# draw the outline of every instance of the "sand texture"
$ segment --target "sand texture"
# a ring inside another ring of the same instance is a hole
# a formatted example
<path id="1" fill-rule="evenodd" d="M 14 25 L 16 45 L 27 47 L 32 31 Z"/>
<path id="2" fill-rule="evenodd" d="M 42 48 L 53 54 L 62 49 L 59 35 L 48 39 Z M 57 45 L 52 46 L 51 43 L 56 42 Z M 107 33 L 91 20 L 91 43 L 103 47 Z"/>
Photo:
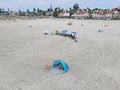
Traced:
<path id="1" fill-rule="evenodd" d="M 88 20 L 66 19 L 37 19 L 33 20 L 26 20 L 6 21 L 0 21 L 0 90 L 120 90 L 120 21 L 98 20 Z M 51 64 L 55 59 L 60 59 L 65 61 L 68 65 L 70 69 L 69 72 L 63 74 L 57 75 L 52 74 L 50 71 L 45 68 L 45 64 L 49 63 Z M 53 35 L 44 35 L 44 31 L 46 30 L 50 33 L 56 30 L 60 31 L 66 28 L 69 32 L 68 33 L 75 31 L 77 32 L 78 42 L 74 42 L 71 38 L 61 36 Z M 72 22 L 72 25 L 67 25 L 68 22 Z M 104 32 L 98 32 L 98 29 L 100 29 Z"/>

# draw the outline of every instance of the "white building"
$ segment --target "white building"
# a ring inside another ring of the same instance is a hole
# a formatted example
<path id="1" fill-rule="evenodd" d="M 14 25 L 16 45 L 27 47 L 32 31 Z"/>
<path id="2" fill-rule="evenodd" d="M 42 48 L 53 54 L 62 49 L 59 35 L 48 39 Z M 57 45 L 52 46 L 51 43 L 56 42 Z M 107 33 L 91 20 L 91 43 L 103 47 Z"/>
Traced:
<path id="1" fill-rule="evenodd" d="M 14 11 L 10 11 L 10 15 L 13 16 L 17 16 L 18 14 L 18 12 Z"/>
<path id="2" fill-rule="evenodd" d="M 86 19 L 89 17 L 89 13 L 87 11 L 81 10 L 79 11 L 78 11 L 71 16 L 71 17 L 75 18 Z"/>
<path id="3" fill-rule="evenodd" d="M 112 12 L 108 12 L 105 14 L 105 18 L 108 20 L 111 20 L 112 18 Z"/>
<path id="4" fill-rule="evenodd" d="M 116 11 L 113 12 L 113 17 L 115 17 L 120 18 L 120 12 Z"/>
<path id="5" fill-rule="evenodd" d="M 93 12 L 92 17 L 93 19 L 104 20 L 105 19 L 105 15 L 104 14 L 94 13 Z"/>
<path id="6" fill-rule="evenodd" d="M 116 8 L 114 8 L 112 9 L 113 13 L 113 18 L 120 18 L 120 7 Z"/>
<path id="7" fill-rule="evenodd" d="M 106 20 L 111 20 L 112 18 L 112 12 L 108 10 L 102 10 L 98 11 L 94 11 L 92 15 L 93 20 L 94 19 L 103 20 L 108 19 Z"/>
<path id="8" fill-rule="evenodd" d="M 59 13 L 58 17 L 69 17 L 70 15 L 71 14 L 67 11 L 63 11 Z"/>

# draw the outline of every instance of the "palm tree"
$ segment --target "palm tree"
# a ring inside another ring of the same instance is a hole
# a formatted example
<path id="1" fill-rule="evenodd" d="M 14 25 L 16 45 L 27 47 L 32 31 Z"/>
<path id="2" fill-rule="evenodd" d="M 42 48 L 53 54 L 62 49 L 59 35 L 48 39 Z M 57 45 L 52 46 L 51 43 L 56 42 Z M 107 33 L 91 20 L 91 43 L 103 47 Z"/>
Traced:
<path id="1" fill-rule="evenodd" d="M 33 7 L 34 16 L 36 12 L 36 11 L 35 7 L 34 9 Z"/>
<path id="2" fill-rule="evenodd" d="M 41 12 L 40 11 L 39 7 L 37 10 L 37 13 Z"/>
<path id="3" fill-rule="evenodd" d="M 30 14 L 30 10 L 28 8 L 27 11 L 26 10 L 28 17 Z"/>
<path id="4" fill-rule="evenodd" d="M 40 9 L 38 7 L 37 12 L 38 17 L 40 14 Z"/>
<path id="5" fill-rule="evenodd" d="M 54 10 L 53 15 L 53 17 L 58 17 L 58 10 L 57 6 Z"/>
<path id="6" fill-rule="evenodd" d="M 20 16 L 22 12 L 21 11 L 19 8 L 18 15 Z"/>
<path id="7" fill-rule="evenodd" d="M 0 12 L 1 14 L 2 10 L 0 7 Z"/>
<path id="8" fill-rule="evenodd" d="M 79 4 L 75 3 L 73 6 L 73 8 L 70 7 L 69 10 L 70 14 L 69 18 L 70 17 L 79 10 Z"/>
<path id="9" fill-rule="evenodd" d="M 73 6 L 73 10 L 77 11 L 78 9 L 79 11 L 79 4 L 75 3 Z"/>
<path id="10" fill-rule="evenodd" d="M 92 18 L 91 13 L 92 15 L 92 10 L 91 9 L 87 7 L 88 12 L 90 20 Z"/>
<path id="11" fill-rule="evenodd" d="M 59 6 L 57 9 L 59 13 L 61 9 L 60 8 Z"/>
<path id="12" fill-rule="evenodd" d="M 2 8 L 2 11 L 4 11 L 4 8 Z"/>
<path id="13" fill-rule="evenodd" d="M 36 12 L 36 10 L 37 9 L 33 8 L 33 11 Z"/>
<path id="14" fill-rule="evenodd" d="M 9 9 L 8 7 L 8 11 L 9 13 Z"/>
<path id="15" fill-rule="evenodd" d="M 75 12 L 75 10 L 70 7 L 69 10 L 70 14 L 70 18 Z"/>

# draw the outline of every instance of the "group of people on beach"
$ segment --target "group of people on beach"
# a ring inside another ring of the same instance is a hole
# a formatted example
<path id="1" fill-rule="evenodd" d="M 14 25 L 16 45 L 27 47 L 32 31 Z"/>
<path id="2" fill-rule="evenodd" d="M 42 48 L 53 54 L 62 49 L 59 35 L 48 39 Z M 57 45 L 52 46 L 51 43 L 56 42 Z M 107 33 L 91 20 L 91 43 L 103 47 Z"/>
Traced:
<path id="1" fill-rule="evenodd" d="M 65 32 L 59 32 L 57 29 L 55 32 L 51 32 L 50 36 L 51 35 L 57 35 L 70 38 L 76 42 L 77 42 L 77 39 L 76 34 L 78 33 L 74 32 L 69 33 Z M 44 31 L 45 36 L 46 35 L 49 35 L 48 31 Z"/>
<path id="2" fill-rule="evenodd" d="M 56 29 L 55 34 L 56 35 L 58 35 L 71 38 L 72 39 L 76 42 L 77 42 L 77 39 L 76 34 L 72 33 L 68 34 L 70 33 L 64 33 L 58 32 Z"/>

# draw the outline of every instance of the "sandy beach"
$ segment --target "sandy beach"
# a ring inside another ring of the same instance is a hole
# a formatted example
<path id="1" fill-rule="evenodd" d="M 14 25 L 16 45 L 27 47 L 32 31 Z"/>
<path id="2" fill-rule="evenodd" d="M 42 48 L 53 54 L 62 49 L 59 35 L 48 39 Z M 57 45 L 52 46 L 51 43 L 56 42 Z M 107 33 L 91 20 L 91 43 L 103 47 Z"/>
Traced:
<path id="1" fill-rule="evenodd" d="M 90 20 L 68 19 L 43 19 L 25 20 L 21 20 L 17 19 L 16 21 L 6 21 L 4 20 L 0 21 L 0 90 L 120 90 L 120 21 L 104 20 Z M 55 75 L 45 68 L 45 64 L 49 63 L 51 64 L 55 59 L 60 59 L 65 61 L 69 67 L 69 71 L 66 73 L 58 75 Z M 73 32 L 73 31 L 77 32 L 78 42 L 74 42 L 71 38 L 61 36 L 53 35 L 44 35 L 44 31 L 46 30 L 50 33 L 56 30 L 60 31 L 66 28 L 69 32 Z M 68 22 L 72 22 L 72 25 L 67 25 Z M 98 32 L 98 29 L 100 29 L 104 32 Z"/>

